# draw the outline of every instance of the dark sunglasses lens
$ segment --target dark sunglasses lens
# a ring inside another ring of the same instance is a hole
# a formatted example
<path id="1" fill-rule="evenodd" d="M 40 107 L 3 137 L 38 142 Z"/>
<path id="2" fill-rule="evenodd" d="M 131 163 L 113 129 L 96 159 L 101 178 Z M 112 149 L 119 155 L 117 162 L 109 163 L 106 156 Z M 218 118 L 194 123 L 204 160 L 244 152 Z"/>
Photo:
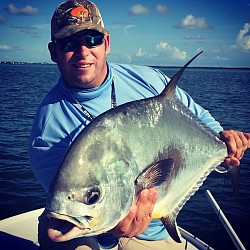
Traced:
<path id="1" fill-rule="evenodd" d="M 92 48 L 90 47 L 94 47 L 102 44 L 103 42 L 104 35 L 103 34 L 93 35 L 88 34 L 84 36 L 84 39 L 87 47 Z"/>
<path id="2" fill-rule="evenodd" d="M 60 39 L 59 42 L 61 48 L 64 52 L 75 51 L 77 49 L 79 41 L 77 38 L 66 38 L 64 39 Z"/>
<path id="3" fill-rule="evenodd" d="M 72 52 L 77 50 L 81 45 L 85 45 L 86 46 L 89 48 L 95 47 L 100 45 L 103 43 L 104 35 L 105 34 L 99 33 L 96 33 L 92 34 L 87 34 L 83 36 L 79 36 L 69 37 L 62 39 L 57 40 L 59 41 L 60 48 L 65 52 Z"/>

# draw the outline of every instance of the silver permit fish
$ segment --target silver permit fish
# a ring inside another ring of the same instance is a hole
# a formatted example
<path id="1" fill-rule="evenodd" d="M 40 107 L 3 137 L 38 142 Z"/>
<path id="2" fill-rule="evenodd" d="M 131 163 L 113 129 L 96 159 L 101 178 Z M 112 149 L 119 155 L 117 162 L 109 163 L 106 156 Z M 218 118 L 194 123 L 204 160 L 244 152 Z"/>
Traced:
<path id="1" fill-rule="evenodd" d="M 97 235 L 108 231 L 115 227 L 127 214 L 130 208 L 137 200 L 139 191 L 154 186 L 158 192 L 158 198 L 152 216 L 161 219 L 170 235 L 175 241 L 180 242 L 175 223 L 177 215 L 187 201 L 199 188 L 208 175 L 222 162 L 227 155 L 227 150 L 225 144 L 219 140 L 218 136 L 199 119 L 184 105 L 177 98 L 175 92 L 178 80 L 189 63 L 201 53 L 199 53 L 186 64 L 171 80 L 159 96 L 127 103 L 110 110 L 100 115 L 79 134 L 70 147 L 60 167 L 51 187 L 46 207 L 47 215 L 51 220 L 48 231 L 49 237 L 55 241 L 62 241 L 82 236 L 88 236 Z M 62 229 L 59 225 L 59 221 L 54 219 L 64 220 L 73 224 L 72 228 Z"/>

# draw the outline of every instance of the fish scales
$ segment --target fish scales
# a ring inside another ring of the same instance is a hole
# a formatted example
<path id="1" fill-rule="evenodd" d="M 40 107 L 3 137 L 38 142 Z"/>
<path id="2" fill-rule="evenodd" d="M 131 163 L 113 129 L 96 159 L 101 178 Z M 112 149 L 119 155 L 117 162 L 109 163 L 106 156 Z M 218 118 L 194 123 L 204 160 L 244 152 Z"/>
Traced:
<path id="1" fill-rule="evenodd" d="M 225 159 L 227 152 L 225 144 L 219 140 L 218 136 L 177 99 L 175 92 L 176 85 L 181 74 L 190 62 L 189 62 L 175 75 L 161 95 L 124 104 L 106 112 L 99 116 L 80 133 L 70 147 L 61 165 L 51 188 L 47 205 L 48 217 L 63 219 L 72 223 L 82 230 L 77 234 L 72 232 L 71 238 L 101 234 L 113 228 L 128 212 L 132 204 L 136 203 L 139 192 L 144 188 L 155 187 L 158 191 L 158 197 L 153 214 L 154 218 L 161 218 L 168 231 L 174 240 L 179 241 L 175 226 L 175 220 L 180 210 L 186 202 L 198 189 L 211 171 Z"/>
<path id="2" fill-rule="evenodd" d="M 169 213 L 175 208 L 177 198 L 180 201 L 175 192 L 171 192 L 171 190 L 179 190 L 181 197 L 192 190 L 192 187 L 196 187 L 195 183 L 198 182 L 200 187 L 202 183 L 197 181 L 207 176 L 206 172 L 211 172 L 224 159 L 226 154 L 225 145 L 214 136 L 200 120 L 199 122 L 189 110 L 184 110 L 181 103 L 177 101 L 173 102 L 160 97 L 155 97 L 149 99 L 138 101 L 121 106 L 113 112 L 109 112 L 104 116 L 99 118 L 95 125 L 98 129 L 91 128 L 90 135 L 86 138 L 79 138 L 79 141 L 91 140 L 93 138 L 98 141 L 102 141 L 102 145 L 106 145 L 105 141 L 109 141 L 110 145 L 121 145 L 117 148 L 117 152 L 123 152 L 123 148 L 129 149 L 129 154 L 124 153 L 123 157 L 126 162 L 133 159 L 133 163 L 128 166 L 133 171 L 135 179 L 141 171 L 153 163 L 169 158 L 173 158 L 178 167 L 177 178 L 180 182 L 175 181 L 170 187 L 166 188 L 164 183 L 157 188 L 159 192 L 159 198 L 157 203 L 163 203 L 168 204 L 162 211 L 164 217 L 164 210 Z M 180 183 L 184 183 L 189 179 L 189 190 L 187 185 L 182 189 Z M 158 114 L 153 113 L 158 109 Z M 84 135 L 89 131 L 85 131 Z M 212 164 L 211 168 L 207 168 Z"/>

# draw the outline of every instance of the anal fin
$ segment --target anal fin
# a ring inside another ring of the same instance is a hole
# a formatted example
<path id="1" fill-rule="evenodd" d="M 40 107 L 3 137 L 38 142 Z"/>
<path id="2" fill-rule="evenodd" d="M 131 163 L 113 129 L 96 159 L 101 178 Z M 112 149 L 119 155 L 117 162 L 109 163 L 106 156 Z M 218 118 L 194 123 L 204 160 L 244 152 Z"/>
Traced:
<path id="1" fill-rule="evenodd" d="M 180 243 L 182 242 L 180 238 L 180 234 L 178 229 L 177 228 L 175 221 L 170 220 L 169 217 L 162 217 L 161 220 L 170 236 L 175 242 Z"/>

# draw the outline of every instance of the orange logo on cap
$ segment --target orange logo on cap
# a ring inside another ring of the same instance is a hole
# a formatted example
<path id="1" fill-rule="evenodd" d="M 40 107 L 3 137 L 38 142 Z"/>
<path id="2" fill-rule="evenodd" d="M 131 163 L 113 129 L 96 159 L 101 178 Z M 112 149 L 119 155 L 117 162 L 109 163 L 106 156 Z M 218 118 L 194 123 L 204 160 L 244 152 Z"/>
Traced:
<path id="1" fill-rule="evenodd" d="M 82 7 L 78 7 L 76 8 L 71 11 L 71 15 L 77 17 L 81 17 L 82 19 L 88 17 L 89 12 L 86 8 Z"/>

